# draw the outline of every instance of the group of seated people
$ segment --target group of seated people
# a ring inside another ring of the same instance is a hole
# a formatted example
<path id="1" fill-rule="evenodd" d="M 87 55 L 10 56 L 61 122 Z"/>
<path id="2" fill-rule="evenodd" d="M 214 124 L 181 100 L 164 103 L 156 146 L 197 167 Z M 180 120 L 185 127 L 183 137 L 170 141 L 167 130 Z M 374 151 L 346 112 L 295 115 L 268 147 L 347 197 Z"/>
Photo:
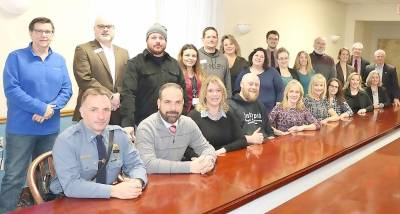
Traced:
<path id="1" fill-rule="evenodd" d="M 62 193 L 69 197 L 92 198 L 107 198 L 112 197 L 124 199 L 135 198 L 139 196 L 148 183 L 147 173 L 196 173 L 205 174 L 213 169 L 218 155 L 232 151 L 242 149 L 252 144 L 259 144 L 280 135 L 309 130 L 316 130 L 326 123 L 352 116 L 354 112 L 362 115 L 374 108 L 381 108 L 390 104 L 384 89 L 378 85 L 379 73 L 371 72 L 367 79 L 367 88 L 363 90 L 360 75 L 356 73 L 350 74 L 343 90 L 340 80 L 333 78 L 327 82 L 321 74 L 314 75 L 311 79 L 309 87 L 309 94 L 305 96 L 302 84 L 296 80 L 290 80 L 285 87 L 282 101 L 276 104 L 268 115 L 265 106 L 258 100 L 260 89 L 260 78 L 254 73 L 244 74 L 240 82 L 240 92 L 229 98 L 224 84 L 218 76 L 210 75 L 203 80 L 197 105 L 186 116 L 182 115 L 184 103 L 184 89 L 176 83 L 167 83 L 160 87 L 157 103 L 158 111 L 142 121 L 137 128 L 135 142 L 131 143 L 130 139 L 120 126 L 108 125 L 111 112 L 110 94 L 101 88 L 90 88 L 83 93 L 81 110 L 82 120 L 59 135 L 53 149 L 53 155 L 57 176 L 52 182 L 50 188 L 54 194 Z M 112 186 L 121 170 L 124 178 L 122 182 Z"/>

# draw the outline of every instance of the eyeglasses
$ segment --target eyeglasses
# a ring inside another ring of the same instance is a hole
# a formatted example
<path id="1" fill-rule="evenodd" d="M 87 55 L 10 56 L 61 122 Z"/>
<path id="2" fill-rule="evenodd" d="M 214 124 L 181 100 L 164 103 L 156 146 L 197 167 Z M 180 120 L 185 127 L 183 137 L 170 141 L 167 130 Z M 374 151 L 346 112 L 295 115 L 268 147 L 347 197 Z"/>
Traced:
<path id="1" fill-rule="evenodd" d="M 106 28 L 109 29 L 113 29 L 114 27 L 114 25 L 105 25 L 99 24 L 101 25 L 97 25 L 97 28 L 102 29 L 100 30 L 105 30 Z"/>
<path id="2" fill-rule="evenodd" d="M 33 29 L 34 32 L 40 34 L 50 35 L 54 33 L 54 31 L 47 30 L 43 30 Z"/>

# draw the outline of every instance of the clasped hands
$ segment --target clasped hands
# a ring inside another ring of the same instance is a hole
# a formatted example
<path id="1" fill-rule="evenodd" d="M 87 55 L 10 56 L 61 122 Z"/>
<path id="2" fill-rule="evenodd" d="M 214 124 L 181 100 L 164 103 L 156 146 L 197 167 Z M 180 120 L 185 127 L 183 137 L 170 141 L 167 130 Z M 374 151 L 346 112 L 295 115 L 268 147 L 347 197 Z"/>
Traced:
<path id="1" fill-rule="evenodd" d="M 201 155 L 200 157 L 196 158 L 192 158 L 192 160 L 190 164 L 190 172 L 193 173 L 197 173 L 204 174 L 210 171 L 214 168 L 214 161 L 212 157 L 207 155 Z"/>
<path id="2" fill-rule="evenodd" d="M 110 196 L 115 198 L 124 199 L 131 199 L 139 197 L 142 193 L 142 183 L 139 179 L 135 178 L 125 178 L 122 182 L 115 185 L 111 186 L 111 191 Z"/>
<path id="3" fill-rule="evenodd" d="M 39 123 L 43 123 L 44 121 L 45 120 L 50 119 L 54 114 L 54 109 L 56 106 L 57 105 L 49 104 L 48 104 L 46 108 L 46 111 L 43 116 L 38 114 L 33 114 L 32 119 L 34 121 Z"/>

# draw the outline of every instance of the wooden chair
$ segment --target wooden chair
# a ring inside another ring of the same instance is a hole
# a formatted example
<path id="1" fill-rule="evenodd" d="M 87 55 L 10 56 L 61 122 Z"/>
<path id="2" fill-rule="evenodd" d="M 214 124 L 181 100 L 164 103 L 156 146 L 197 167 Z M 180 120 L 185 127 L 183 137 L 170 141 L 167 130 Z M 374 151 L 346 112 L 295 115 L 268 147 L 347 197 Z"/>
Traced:
<path id="1" fill-rule="evenodd" d="M 44 196 L 49 193 L 49 184 L 51 179 L 56 175 L 53 163 L 52 151 L 49 151 L 37 157 L 30 165 L 27 176 L 27 180 L 29 188 L 36 203 L 40 204 L 46 201 Z"/>

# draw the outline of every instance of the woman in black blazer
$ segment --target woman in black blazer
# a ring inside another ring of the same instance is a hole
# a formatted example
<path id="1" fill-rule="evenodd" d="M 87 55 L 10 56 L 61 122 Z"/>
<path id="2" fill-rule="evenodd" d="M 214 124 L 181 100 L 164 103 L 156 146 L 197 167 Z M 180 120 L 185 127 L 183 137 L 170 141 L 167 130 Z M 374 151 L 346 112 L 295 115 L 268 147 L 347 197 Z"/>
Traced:
<path id="1" fill-rule="evenodd" d="M 347 62 L 350 56 L 350 51 L 346 48 L 341 48 L 339 51 L 337 60 L 338 59 L 339 60 L 337 64 L 336 63 L 337 79 L 338 79 L 342 82 L 343 86 L 345 84 L 350 73 L 355 72 L 355 69 L 351 66 L 347 64 Z"/>
<path id="2" fill-rule="evenodd" d="M 367 87 L 365 90 L 373 103 L 374 108 L 382 108 L 388 106 L 390 106 L 390 100 L 387 93 L 385 88 L 381 86 L 380 81 L 380 77 L 379 73 L 375 70 L 370 72 L 366 80 L 366 83 Z"/>

